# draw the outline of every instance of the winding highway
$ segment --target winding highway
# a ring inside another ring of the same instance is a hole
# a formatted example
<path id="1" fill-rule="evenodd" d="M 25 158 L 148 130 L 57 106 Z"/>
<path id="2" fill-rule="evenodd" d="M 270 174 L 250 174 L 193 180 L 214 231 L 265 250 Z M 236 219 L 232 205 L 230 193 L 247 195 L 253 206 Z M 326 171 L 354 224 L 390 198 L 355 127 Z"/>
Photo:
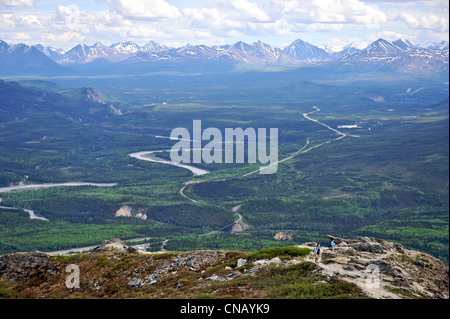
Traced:
<path id="1" fill-rule="evenodd" d="M 338 137 L 331 139 L 308 148 L 311 139 L 307 138 L 305 145 L 297 151 L 289 156 L 283 159 L 264 167 L 239 176 L 241 177 L 246 177 L 256 173 L 263 169 L 267 168 L 268 166 L 277 165 L 293 158 L 297 156 L 318 148 L 326 144 L 348 137 L 358 137 L 360 136 L 344 133 L 316 119 L 310 117 L 311 114 L 319 112 L 321 111 L 317 106 L 313 106 L 314 110 L 310 112 L 302 114 L 304 118 L 325 127 L 329 130 L 338 135 Z M 193 172 L 194 176 L 206 175 L 210 171 L 203 170 L 190 165 L 182 164 L 166 160 L 155 156 L 154 153 L 169 151 L 171 150 L 159 150 L 157 151 L 146 151 L 129 154 L 129 156 L 142 160 L 161 163 L 175 166 L 185 168 Z M 224 181 L 227 179 L 208 180 L 204 179 L 202 180 L 193 180 L 185 182 L 179 192 L 181 196 L 192 202 L 197 203 L 198 200 L 191 198 L 184 193 L 185 189 L 190 185 L 195 184 L 202 183 L 207 181 L 212 182 Z M 237 213 L 241 205 L 233 207 L 232 211 L 238 214 L 238 219 L 232 223 L 221 228 L 219 231 L 238 223 L 242 223 L 243 218 L 241 214 Z M 212 233 L 217 231 L 213 231 Z"/>
<path id="2" fill-rule="evenodd" d="M 245 174 L 241 175 L 241 177 L 246 177 L 258 172 L 262 169 L 264 169 L 270 166 L 277 165 L 293 158 L 300 154 L 305 153 L 329 143 L 342 139 L 346 137 L 360 137 L 358 136 L 344 133 L 338 130 L 333 128 L 328 125 L 310 117 L 309 115 L 321 111 L 316 105 L 312 107 L 316 110 L 306 113 L 302 113 L 303 117 L 307 119 L 323 126 L 330 130 L 338 135 L 338 137 L 326 141 L 311 147 L 307 148 L 310 143 L 310 139 L 308 137 L 304 146 L 296 152 L 285 158 L 262 168 L 255 170 Z M 184 191 L 188 185 L 201 183 L 207 180 L 194 180 L 186 182 L 179 192 L 185 198 L 193 202 L 198 202 L 198 201 L 187 196 Z M 210 180 L 213 181 L 224 181 L 227 179 L 219 179 L 217 180 Z"/>

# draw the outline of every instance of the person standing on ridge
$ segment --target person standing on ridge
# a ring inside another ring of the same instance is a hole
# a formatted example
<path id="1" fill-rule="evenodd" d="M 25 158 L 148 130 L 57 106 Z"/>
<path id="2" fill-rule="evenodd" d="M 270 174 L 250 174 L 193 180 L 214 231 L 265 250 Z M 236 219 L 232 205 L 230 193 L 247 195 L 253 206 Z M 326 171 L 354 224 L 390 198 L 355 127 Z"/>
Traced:
<path id="1" fill-rule="evenodd" d="M 314 249 L 315 261 L 317 264 L 319 259 L 319 258 L 322 251 L 322 249 L 320 245 L 321 244 L 317 244 Z"/>
<path id="2" fill-rule="evenodd" d="M 332 252 L 334 249 L 335 243 L 333 239 L 332 239 L 330 243 L 330 248 Z"/>

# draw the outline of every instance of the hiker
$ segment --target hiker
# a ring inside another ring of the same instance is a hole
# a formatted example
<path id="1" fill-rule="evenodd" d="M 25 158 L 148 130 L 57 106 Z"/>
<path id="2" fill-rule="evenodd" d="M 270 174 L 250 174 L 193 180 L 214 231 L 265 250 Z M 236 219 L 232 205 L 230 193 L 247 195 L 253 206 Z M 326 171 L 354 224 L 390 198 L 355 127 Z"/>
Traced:
<path id="1" fill-rule="evenodd" d="M 333 251 L 335 244 L 333 239 L 331 239 L 330 246 L 331 251 Z"/>
<path id="2" fill-rule="evenodd" d="M 321 244 L 317 244 L 315 248 L 314 247 L 315 262 L 318 263 L 318 260 L 322 251 L 322 249 L 320 245 Z"/>

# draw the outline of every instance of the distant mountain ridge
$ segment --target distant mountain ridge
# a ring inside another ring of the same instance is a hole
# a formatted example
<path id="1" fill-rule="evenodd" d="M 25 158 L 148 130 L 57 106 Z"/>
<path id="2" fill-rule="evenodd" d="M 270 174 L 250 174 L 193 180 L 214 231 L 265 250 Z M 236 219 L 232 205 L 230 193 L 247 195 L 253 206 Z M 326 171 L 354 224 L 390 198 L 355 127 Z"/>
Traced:
<path id="1" fill-rule="evenodd" d="M 449 45 L 446 41 L 426 47 L 417 46 L 404 39 L 390 41 L 380 38 L 362 49 L 353 44 L 348 45 L 339 50 L 326 46 L 319 47 L 299 39 L 282 49 L 259 41 L 250 44 L 240 41 L 232 45 L 211 46 L 203 45 L 188 45 L 176 48 L 170 47 L 151 41 L 141 46 L 132 41 L 115 43 L 109 46 L 98 42 L 90 46 L 85 44 L 79 44 L 67 51 L 51 47 L 45 47 L 39 44 L 31 47 L 24 44 L 10 45 L 0 40 L 0 66 L 6 65 L 13 69 L 17 65 L 23 66 L 33 63 L 50 70 L 59 67 L 77 67 L 87 65 L 98 67 L 113 64 L 123 68 L 132 65 L 167 65 L 183 63 L 192 63 L 241 64 L 257 66 L 293 66 L 297 65 L 335 62 L 371 68 L 387 67 L 395 70 L 418 71 L 443 71 L 448 70 Z M 19 52 L 32 51 L 28 56 Z M 21 62 L 10 63 L 16 60 Z"/>
<path id="2" fill-rule="evenodd" d="M 448 70 L 449 49 L 448 44 L 441 48 L 432 49 L 419 47 L 414 45 L 407 40 L 401 39 L 391 42 L 381 39 L 374 42 L 364 49 L 356 51 L 341 58 L 340 61 L 348 63 L 357 66 L 370 66 L 390 67 L 394 69 L 401 69 L 405 71 L 423 71 Z"/>
<path id="3" fill-rule="evenodd" d="M 0 39 L 0 72 L 3 74 L 15 74 L 23 72 L 30 74 L 61 74 L 68 73 L 64 68 L 42 52 L 38 48 L 20 43 L 15 45 L 10 45 Z"/>

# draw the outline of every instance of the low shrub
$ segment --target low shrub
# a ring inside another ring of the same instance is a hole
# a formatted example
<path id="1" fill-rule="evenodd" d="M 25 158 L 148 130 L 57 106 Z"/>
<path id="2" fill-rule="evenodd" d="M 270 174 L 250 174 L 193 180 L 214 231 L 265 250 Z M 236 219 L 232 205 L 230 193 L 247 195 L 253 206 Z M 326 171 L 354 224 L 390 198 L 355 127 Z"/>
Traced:
<path id="1" fill-rule="evenodd" d="M 286 247 L 282 247 L 266 248 L 259 251 L 253 253 L 249 256 L 251 260 L 264 259 L 271 259 L 277 257 L 287 259 L 295 257 L 300 257 L 309 255 L 311 251 L 309 248 L 302 248 L 295 246 L 290 246 Z"/>

